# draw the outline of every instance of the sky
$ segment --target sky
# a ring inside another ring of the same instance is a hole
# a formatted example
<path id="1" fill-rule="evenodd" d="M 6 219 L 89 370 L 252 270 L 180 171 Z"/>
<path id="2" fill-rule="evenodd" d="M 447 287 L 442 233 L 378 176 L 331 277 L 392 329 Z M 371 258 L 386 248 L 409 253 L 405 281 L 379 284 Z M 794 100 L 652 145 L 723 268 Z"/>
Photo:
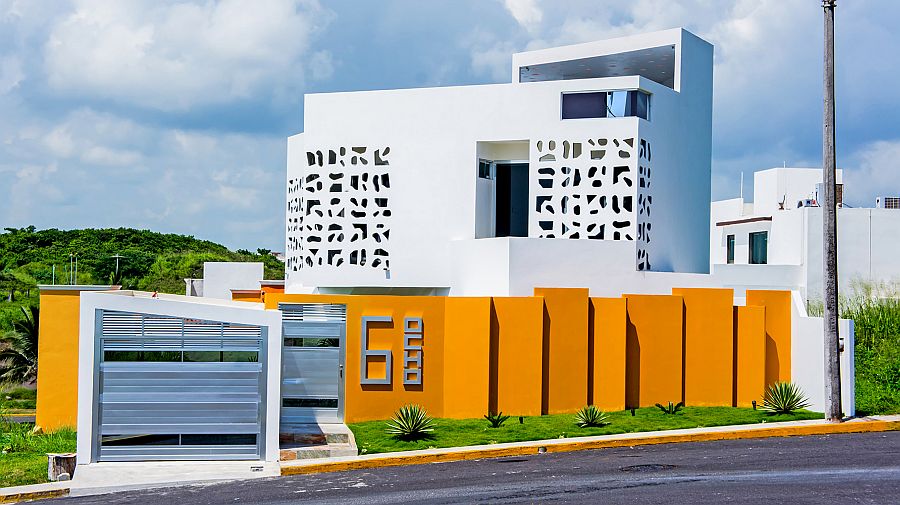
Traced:
<path id="1" fill-rule="evenodd" d="M 745 195 L 750 198 L 753 171 L 780 166 L 821 166 L 822 12 L 820 0 L 198 0 L 0 0 L 0 227 L 76 228 L 124 226 L 193 235 L 235 248 L 283 250 L 286 137 L 303 131 L 303 93 L 509 82 L 511 53 L 683 26 L 715 45 L 712 198 L 737 197 L 741 172 L 745 172 Z M 898 64 L 900 3 L 895 0 L 843 0 L 836 10 L 837 165 L 845 170 L 845 201 L 854 206 L 872 206 L 876 195 L 900 193 L 900 68 Z"/>

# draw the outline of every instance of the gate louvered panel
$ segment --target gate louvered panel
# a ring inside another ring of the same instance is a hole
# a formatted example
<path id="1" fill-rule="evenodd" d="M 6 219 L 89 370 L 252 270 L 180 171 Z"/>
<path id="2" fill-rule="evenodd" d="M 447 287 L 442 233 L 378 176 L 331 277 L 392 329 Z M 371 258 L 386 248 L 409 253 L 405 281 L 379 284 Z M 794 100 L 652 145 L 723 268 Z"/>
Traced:
<path id="1" fill-rule="evenodd" d="M 102 311 L 100 329 L 99 397 L 96 454 L 99 461 L 234 459 L 260 459 L 264 453 L 265 385 L 265 331 L 262 327 L 157 315 Z M 106 361 L 104 357 L 108 351 L 143 351 L 140 356 L 160 350 L 181 357 L 181 361 Z M 187 355 L 196 351 L 202 352 L 222 361 L 190 362 Z M 234 351 L 249 352 L 255 361 L 233 358 L 215 357 L 217 352 L 223 356 Z"/>
<path id="2" fill-rule="evenodd" d="M 342 304 L 316 304 L 280 303 L 279 308 L 282 312 L 282 317 L 283 321 L 304 321 L 302 322 L 317 321 L 345 322 L 346 318 L 346 306 Z"/>
<path id="3" fill-rule="evenodd" d="M 102 334 L 105 350 L 133 351 L 148 350 L 183 351 L 254 351 L 258 349 L 262 334 L 261 328 L 256 326 L 163 316 L 109 311 L 103 311 Z"/>

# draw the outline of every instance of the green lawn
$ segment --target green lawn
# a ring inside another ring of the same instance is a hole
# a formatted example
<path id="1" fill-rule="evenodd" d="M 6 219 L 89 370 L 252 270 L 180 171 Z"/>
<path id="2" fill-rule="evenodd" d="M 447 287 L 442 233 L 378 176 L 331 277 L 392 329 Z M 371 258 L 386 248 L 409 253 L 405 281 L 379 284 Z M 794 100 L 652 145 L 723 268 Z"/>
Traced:
<path id="1" fill-rule="evenodd" d="M 663 430 L 813 419 L 822 419 L 822 414 L 804 411 L 791 415 L 773 415 L 747 408 L 715 407 L 686 407 L 677 414 L 666 415 L 656 408 L 636 409 L 634 417 L 627 411 L 609 413 L 609 425 L 598 428 L 578 428 L 574 422 L 574 414 L 525 417 L 520 425 L 518 417 L 512 417 L 500 428 L 490 428 L 486 419 L 436 419 L 432 438 L 418 441 L 401 441 L 385 432 L 385 421 L 374 421 L 350 424 L 361 454 L 498 443 Z"/>
<path id="2" fill-rule="evenodd" d="M 46 453 L 61 453 L 74 452 L 76 447 L 76 436 L 74 430 L 66 429 L 51 433 L 34 435 L 30 433 L 34 426 L 30 423 L 16 424 L 0 419 L 0 487 L 4 487 L 40 483 L 47 481 L 47 458 Z"/>
<path id="3" fill-rule="evenodd" d="M 36 390 L 22 387 L 19 387 L 10 389 L 0 390 L 0 412 L 7 413 L 32 413 L 36 407 Z"/>

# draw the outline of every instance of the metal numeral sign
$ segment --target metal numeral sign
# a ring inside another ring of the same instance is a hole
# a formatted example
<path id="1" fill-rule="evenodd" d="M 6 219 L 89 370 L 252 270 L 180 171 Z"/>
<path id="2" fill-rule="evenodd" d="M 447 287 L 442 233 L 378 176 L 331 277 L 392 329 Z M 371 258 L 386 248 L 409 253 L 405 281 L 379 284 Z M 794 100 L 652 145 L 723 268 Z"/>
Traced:
<path id="1" fill-rule="evenodd" d="M 406 318 L 404 321 L 404 358 L 403 381 L 404 385 L 422 385 L 422 344 L 424 343 L 423 332 L 423 322 L 421 318 Z M 418 341 L 416 345 L 413 341 Z"/>
<path id="2" fill-rule="evenodd" d="M 368 348 L 368 328 L 370 323 L 393 323 L 393 318 L 389 316 L 364 316 L 361 320 L 360 365 L 360 385 L 390 385 L 392 381 L 392 354 L 390 350 L 373 350 Z M 404 385 L 422 385 L 422 380 L 424 329 L 422 318 L 404 318 L 403 381 Z M 381 378 L 369 378 L 368 373 L 368 366 L 369 360 L 374 357 L 383 357 L 385 361 L 385 376 Z"/>

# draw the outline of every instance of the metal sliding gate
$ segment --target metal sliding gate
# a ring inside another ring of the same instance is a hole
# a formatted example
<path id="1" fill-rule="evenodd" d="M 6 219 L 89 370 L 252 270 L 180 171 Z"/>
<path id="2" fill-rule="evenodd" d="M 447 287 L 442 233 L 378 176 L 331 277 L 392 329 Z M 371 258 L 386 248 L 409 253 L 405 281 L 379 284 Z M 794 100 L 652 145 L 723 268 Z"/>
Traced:
<path id="1" fill-rule="evenodd" d="M 243 460 L 262 459 L 265 453 L 266 327 L 158 315 L 98 310 L 97 319 L 94 431 L 93 461 L 176 460 Z"/>
<path id="2" fill-rule="evenodd" d="M 343 423 L 343 373 L 346 306 L 338 304 L 278 304 L 282 314 L 283 354 L 281 423 L 283 431 L 292 424 L 321 423 Z"/>

